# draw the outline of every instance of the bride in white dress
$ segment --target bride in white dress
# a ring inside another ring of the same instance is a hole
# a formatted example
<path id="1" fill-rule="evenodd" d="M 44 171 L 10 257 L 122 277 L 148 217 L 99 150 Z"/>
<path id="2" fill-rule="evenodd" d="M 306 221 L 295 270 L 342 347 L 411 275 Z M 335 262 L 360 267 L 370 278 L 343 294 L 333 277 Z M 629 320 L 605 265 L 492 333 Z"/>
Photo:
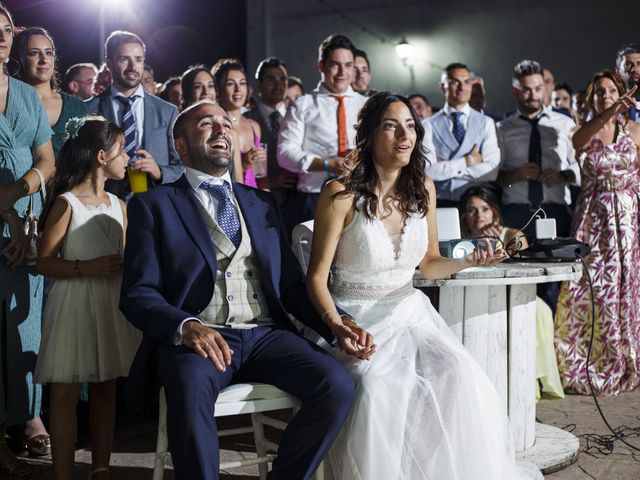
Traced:
<path id="1" fill-rule="evenodd" d="M 334 332 L 352 331 L 351 341 L 341 345 L 347 350 L 360 349 L 359 360 L 336 350 L 336 355 L 352 374 L 357 387 L 357 395 L 350 415 L 327 459 L 329 477 L 338 480 L 498 480 L 541 479 L 543 475 L 532 465 L 516 464 L 509 425 L 499 398 L 490 381 L 449 329 L 423 293 L 413 288 L 412 281 L 416 264 L 424 276 L 431 278 L 446 277 L 466 267 L 496 263 L 503 258 L 488 247 L 459 260 L 446 259 L 439 256 L 435 215 L 435 191 L 432 181 L 424 177 L 425 158 L 421 146 L 424 130 L 406 98 L 382 92 L 370 98 L 361 111 L 357 131 L 355 159 L 352 170 L 342 178 L 325 185 L 317 208 L 307 284 L 312 301 Z M 340 316 L 335 306 L 350 314 Z"/>

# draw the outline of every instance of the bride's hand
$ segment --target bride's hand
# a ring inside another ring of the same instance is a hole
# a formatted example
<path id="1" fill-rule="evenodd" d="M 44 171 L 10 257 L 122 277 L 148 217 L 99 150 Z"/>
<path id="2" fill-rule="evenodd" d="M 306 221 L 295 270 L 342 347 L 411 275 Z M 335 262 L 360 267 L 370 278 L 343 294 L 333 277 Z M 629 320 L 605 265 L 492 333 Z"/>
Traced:
<path id="1" fill-rule="evenodd" d="M 479 266 L 488 266 L 500 263 L 508 258 L 508 256 L 504 249 L 498 249 L 494 251 L 489 240 L 485 238 L 483 246 L 478 245 L 473 252 L 463 258 L 464 268 Z"/>
<path id="2" fill-rule="evenodd" d="M 332 322 L 330 328 L 333 334 L 337 339 L 340 349 L 346 353 L 362 360 L 368 360 L 372 357 L 376 350 L 376 346 L 373 342 L 373 336 L 361 327 L 350 317 L 345 316 L 340 319 L 340 322 Z"/>

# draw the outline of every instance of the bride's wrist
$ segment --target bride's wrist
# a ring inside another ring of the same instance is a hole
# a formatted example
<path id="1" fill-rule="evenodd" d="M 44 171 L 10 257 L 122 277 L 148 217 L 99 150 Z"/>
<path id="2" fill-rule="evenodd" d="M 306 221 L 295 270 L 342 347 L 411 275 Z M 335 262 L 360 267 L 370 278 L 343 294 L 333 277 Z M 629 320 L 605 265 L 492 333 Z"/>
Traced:
<path id="1" fill-rule="evenodd" d="M 472 265 L 474 264 L 465 257 L 464 257 L 457 259 L 457 260 L 460 266 L 460 270 L 474 266 Z"/>
<path id="2" fill-rule="evenodd" d="M 339 313 L 336 309 L 332 309 L 324 312 L 321 316 L 322 320 L 332 331 L 334 327 L 340 326 L 343 324 L 341 315 Z"/>

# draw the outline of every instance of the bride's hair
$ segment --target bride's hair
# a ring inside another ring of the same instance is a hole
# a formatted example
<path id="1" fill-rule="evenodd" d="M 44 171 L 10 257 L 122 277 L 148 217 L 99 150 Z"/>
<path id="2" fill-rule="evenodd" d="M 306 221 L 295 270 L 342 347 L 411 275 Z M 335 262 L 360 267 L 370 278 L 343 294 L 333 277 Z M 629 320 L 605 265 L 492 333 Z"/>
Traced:
<path id="1" fill-rule="evenodd" d="M 356 129 L 356 147 L 349 155 L 354 164 L 345 176 L 339 179 L 346 188 L 335 195 L 354 195 L 354 206 L 362 197 L 364 201 L 364 214 L 369 220 L 376 215 L 379 199 L 375 192 L 378 176 L 373 164 L 372 151 L 373 138 L 376 131 L 380 126 L 384 113 L 392 103 L 401 102 L 406 105 L 413 117 L 417 136 L 414 148 L 411 154 L 409 163 L 401 169 L 396 188 L 395 199 L 402 214 L 413 212 L 425 215 L 429 205 L 429 196 L 425 186 L 426 151 L 422 145 L 422 141 L 425 133 L 421 122 L 408 99 L 403 96 L 387 92 L 378 92 L 369 98 L 359 113 Z"/>

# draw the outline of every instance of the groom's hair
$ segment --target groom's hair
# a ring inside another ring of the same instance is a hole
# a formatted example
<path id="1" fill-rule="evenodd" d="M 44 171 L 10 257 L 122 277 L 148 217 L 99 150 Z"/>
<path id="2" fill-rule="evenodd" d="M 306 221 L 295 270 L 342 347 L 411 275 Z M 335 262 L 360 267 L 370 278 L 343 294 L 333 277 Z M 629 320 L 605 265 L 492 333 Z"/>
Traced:
<path id="1" fill-rule="evenodd" d="M 177 138 L 185 139 L 187 135 L 186 126 L 187 121 L 190 116 L 191 112 L 196 109 L 203 104 L 207 104 L 218 105 L 218 103 L 209 99 L 203 99 L 191 105 L 182 111 L 177 117 L 173 125 L 172 130 L 172 135 L 174 143 Z"/>

